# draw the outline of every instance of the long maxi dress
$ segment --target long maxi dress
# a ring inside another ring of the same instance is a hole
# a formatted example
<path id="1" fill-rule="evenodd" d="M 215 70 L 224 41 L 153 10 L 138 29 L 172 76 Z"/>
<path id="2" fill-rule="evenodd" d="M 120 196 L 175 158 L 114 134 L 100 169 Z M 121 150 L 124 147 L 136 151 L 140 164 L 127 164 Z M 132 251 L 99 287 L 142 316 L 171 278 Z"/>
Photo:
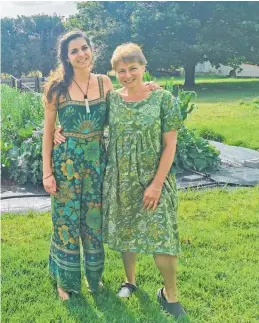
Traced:
<path id="1" fill-rule="evenodd" d="M 66 138 L 66 142 L 55 146 L 52 153 L 53 170 L 57 185 L 57 194 L 52 197 L 52 215 L 53 229 L 50 249 L 49 266 L 50 275 L 54 278 L 58 286 L 67 291 L 79 292 L 81 283 L 80 256 L 80 237 L 82 242 L 84 261 L 84 269 L 89 287 L 92 291 L 96 290 L 102 275 L 104 264 L 104 253 L 101 228 L 102 223 L 101 206 L 101 192 L 104 174 L 106 156 L 103 133 L 106 116 L 106 103 L 104 94 L 102 77 L 98 76 L 98 81 L 100 92 L 100 98 L 89 102 L 90 113 L 87 113 L 84 101 L 75 101 L 67 94 L 64 102 L 58 105 L 57 110 L 60 123 L 63 129 L 63 134 Z"/>
<path id="2" fill-rule="evenodd" d="M 110 141 L 108 151 L 108 159 L 104 181 L 103 202 L 103 238 L 110 248 L 122 252 L 133 252 L 151 254 L 160 253 L 164 254 L 177 255 L 180 249 L 177 222 L 177 209 L 178 203 L 175 176 L 169 173 L 164 183 L 157 209 L 148 211 L 143 208 L 143 199 L 144 191 L 152 181 L 157 171 L 162 151 L 162 137 L 164 133 L 179 129 L 182 123 L 179 107 L 178 100 L 172 97 L 170 92 L 163 90 L 156 90 L 147 98 L 137 102 L 125 102 L 116 90 L 108 93 Z"/>

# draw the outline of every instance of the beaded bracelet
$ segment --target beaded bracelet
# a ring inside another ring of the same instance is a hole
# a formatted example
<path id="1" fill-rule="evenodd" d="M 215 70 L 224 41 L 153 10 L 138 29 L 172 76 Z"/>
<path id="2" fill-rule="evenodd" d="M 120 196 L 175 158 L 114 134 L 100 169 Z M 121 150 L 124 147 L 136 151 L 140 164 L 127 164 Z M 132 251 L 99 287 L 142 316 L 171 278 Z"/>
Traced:
<path id="1" fill-rule="evenodd" d="M 54 175 L 52 174 L 50 174 L 50 175 L 44 178 L 43 179 L 43 180 L 47 179 L 52 176 Z"/>

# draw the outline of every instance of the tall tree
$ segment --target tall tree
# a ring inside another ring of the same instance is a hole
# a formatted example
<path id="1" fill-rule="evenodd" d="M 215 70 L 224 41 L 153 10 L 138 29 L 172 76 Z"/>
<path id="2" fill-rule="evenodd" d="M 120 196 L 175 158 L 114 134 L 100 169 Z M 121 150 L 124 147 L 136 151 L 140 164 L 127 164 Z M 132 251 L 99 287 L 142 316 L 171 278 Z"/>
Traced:
<path id="1" fill-rule="evenodd" d="M 142 45 L 149 62 L 148 69 L 153 72 L 160 68 L 169 68 L 177 66 L 185 67 L 185 86 L 190 87 L 194 86 L 195 68 L 196 63 L 208 60 L 216 66 L 220 63 L 226 64 L 230 63 L 234 64 L 245 61 L 258 62 L 259 44 L 259 2 L 197 2 L 193 1 L 183 2 L 158 1 L 150 2 L 108 2 L 86 2 L 78 4 L 78 14 L 69 20 L 68 28 L 77 27 L 81 28 L 91 35 L 99 50 L 99 58 L 96 66 L 103 71 L 109 69 L 109 60 L 115 47 L 122 42 L 134 40 Z"/>
<path id="2" fill-rule="evenodd" d="M 54 69 L 56 62 L 56 43 L 57 39 L 64 30 L 62 18 L 55 15 L 54 16 L 42 15 L 36 15 L 32 16 L 20 16 L 17 18 L 2 18 L 2 72 L 12 74 L 18 77 L 31 71 L 38 70 L 42 72 L 44 76 L 48 74 L 53 67 Z"/>
<path id="3" fill-rule="evenodd" d="M 194 86 L 195 66 L 198 62 L 209 61 L 215 65 L 232 63 L 258 59 L 259 41 L 258 43 L 259 31 L 258 27 L 259 17 L 259 3 L 251 2 L 173 2 L 153 3 L 147 5 L 144 3 L 139 4 L 138 9 L 133 13 L 132 20 L 135 40 L 142 43 L 149 59 L 152 70 L 159 67 L 168 68 L 176 65 L 184 67 L 185 73 L 185 86 L 190 87 Z M 251 55 L 252 48 L 258 48 L 254 51 L 254 55 Z"/>

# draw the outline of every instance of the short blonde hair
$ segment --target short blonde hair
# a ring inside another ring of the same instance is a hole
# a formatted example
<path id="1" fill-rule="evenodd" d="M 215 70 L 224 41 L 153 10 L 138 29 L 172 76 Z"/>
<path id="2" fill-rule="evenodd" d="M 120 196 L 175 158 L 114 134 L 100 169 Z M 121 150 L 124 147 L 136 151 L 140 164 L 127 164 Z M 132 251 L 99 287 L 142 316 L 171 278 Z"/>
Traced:
<path id="1" fill-rule="evenodd" d="M 111 60 L 112 69 L 115 70 L 117 65 L 121 61 L 125 63 L 132 62 L 137 62 L 141 65 L 142 65 L 146 66 L 147 62 L 145 57 L 141 49 L 137 44 L 131 43 L 124 43 L 126 44 L 119 45 L 115 50 L 113 53 Z"/>

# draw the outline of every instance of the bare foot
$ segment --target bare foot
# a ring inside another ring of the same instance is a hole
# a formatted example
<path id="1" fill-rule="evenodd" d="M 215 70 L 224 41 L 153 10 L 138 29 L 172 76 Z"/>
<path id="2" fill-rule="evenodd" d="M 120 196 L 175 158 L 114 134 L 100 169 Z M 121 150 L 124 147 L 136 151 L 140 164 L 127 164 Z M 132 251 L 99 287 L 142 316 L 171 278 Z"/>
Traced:
<path id="1" fill-rule="evenodd" d="M 57 289 L 58 291 L 59 297 L 64 301 L 69 300 L 70 297 L 68 292 L 64 291 L 63 289 L 58 287 Z"/>

